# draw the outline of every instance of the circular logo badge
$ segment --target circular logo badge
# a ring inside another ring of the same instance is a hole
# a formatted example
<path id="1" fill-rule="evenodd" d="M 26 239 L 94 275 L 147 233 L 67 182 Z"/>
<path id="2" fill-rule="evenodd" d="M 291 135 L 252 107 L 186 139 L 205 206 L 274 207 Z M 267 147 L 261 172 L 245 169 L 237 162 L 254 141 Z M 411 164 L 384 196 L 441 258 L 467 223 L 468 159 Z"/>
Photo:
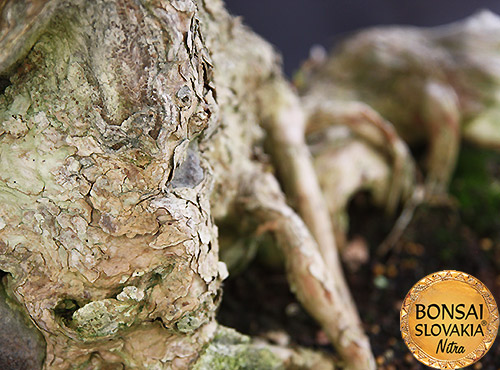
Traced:
<path id="1" fill-rule="evenodd" d="M 424 364 L 439 369 L 456 369 L 470 365 L 479 360 L 491 347 L 497 334 L 499 322 L 497 305 L 492 295 L 482 282 L 470 275 L 462 272 L 451 270 L 445 270 L 426 276 L 413 286 L 404 300 L 400 315 L 400 324 L 402 336 L 408 348 L 417 359 Z"/>

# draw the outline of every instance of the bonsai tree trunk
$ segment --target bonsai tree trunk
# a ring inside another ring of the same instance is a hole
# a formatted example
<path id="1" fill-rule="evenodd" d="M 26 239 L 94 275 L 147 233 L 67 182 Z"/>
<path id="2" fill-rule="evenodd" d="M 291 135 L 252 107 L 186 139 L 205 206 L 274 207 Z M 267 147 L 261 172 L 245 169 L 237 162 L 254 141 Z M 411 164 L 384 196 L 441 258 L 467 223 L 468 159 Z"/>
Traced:
<path id="1" fill-rule="evenodd" d="M 226 265 L 218 260 L 218 222 L 230 218 L 255 227 L 263 224 L 273 232 L 284 253 L 291 286 L 308 311 L 320 322 L 348 369 L 374 369 L 374 360 L 341 271 L 330 222 L 304 140 L 304 117 L 299 100 L 283 78 L 278 56 L 266 43 L 227 14 L 220 0 L 140 0 L 54 1 L 3 2 L 0 6 L 0 71 L 8 85 L 0 98 L 0 269 L 6 273 L 3 280 L 11 305 L 17 305 L 42 333 L 45 344 L 45 369 L 90 368 L 213 368 L 218 346 L 225 344 L 214 316 L 221 297 L 221 282 L 227 275 Z M 272 156 L 287 195 L 283 193 L 262 153 L 265 141 L 273 143 Z M 290 361 L 265 349 L 270 361 L 266 368 L 280 367 Z"/>

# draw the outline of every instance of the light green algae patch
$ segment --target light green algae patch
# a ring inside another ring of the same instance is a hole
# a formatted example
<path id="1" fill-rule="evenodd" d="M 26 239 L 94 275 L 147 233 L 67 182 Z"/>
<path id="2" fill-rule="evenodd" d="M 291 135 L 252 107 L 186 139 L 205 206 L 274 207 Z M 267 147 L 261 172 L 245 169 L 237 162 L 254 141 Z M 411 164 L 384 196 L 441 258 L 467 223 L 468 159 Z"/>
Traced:
<path id="1" fill-rule="evenodd" d="M 206 348 L 194 366 L 192 370 L 220 370 L 267 369 L 285 369 L 282 361 L 268 349 L 258 348 L 252 344 L 250 338 L 237 332 L 233 329 L 220 326 L 214 339 Z"/>
<path id="2" fill-rule="evenodd" d="M 120 328 L 127 327 L 133 323 L 137 316 L 138 310 L 137 306 L 128 302 L 122 302 L 112 299 L 106 299 L 92 302 L 77 310 L 73 315 L 73 324 L 84 341 L 88 341 L 111 336 L 117 333 Z"/>
<path id="3" fill-rule="evenodd" d="M 202 325 L 208 322 L 210 318 L 206 314 L 203 310 L 199 310 L 194 312 L 185 314 L 176 324 L 177 329 L 182 333 L 190 333 L 198 329 Z"/>

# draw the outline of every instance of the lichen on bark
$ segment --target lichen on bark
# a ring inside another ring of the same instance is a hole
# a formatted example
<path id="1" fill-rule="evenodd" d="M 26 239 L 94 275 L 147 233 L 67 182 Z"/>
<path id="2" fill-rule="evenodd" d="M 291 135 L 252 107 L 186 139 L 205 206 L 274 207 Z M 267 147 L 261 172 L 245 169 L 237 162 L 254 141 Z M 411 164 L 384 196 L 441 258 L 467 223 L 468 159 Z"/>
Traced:
<path id="1" fill-rule="evenodd" d="M 200 348 L 211 336 L 220 283 L 216 231 L 210 212 L 209 198 L 212 178 L 206 159 L 199 160 L 197 182 L 181 180 L 184 158 L 195 162 L 196 154 L 186 155 L 189 147 L 197 148 L 196 138 L 210 121 L 213 92 L 205 77 L 211 67 L 208 55 L 204 56 L 193 3 L 159 5 L 98 1 L 91 4 L 83 2 L 60 3 L 55 16 L 11 78 L 11 84 L 1 97 L 2 131 L 1 150 L 2 173 L 1 177 L 2 217 L 0 269 L 13 275 L 9 287 L 42 331 L 47 342 L 47 368 L 66 368 L 87 361 L 124 364 L 129 367 L 159 366 L 163 363 L 181 367 L 196 357 Z M 158 339 L 158 344 L 140 352 L 138 338 Z M 75 302 L 71 310 L 62 306 L 68 300 Z M 190 40 L 183 39 L 188 32 Z"/>
<path id="2" fill-rule="evenodd" d="M 267 348 L 259 348 L 251 344 L 249 337 L 242 335 L 231 329 L 220 327 L 210 344 L 204 350 L 197 361 L 194 365 L 192 370 L 213 370 L 246 369 L 284 369 L 283 362 L 279 357 L 275 355 Z"/>

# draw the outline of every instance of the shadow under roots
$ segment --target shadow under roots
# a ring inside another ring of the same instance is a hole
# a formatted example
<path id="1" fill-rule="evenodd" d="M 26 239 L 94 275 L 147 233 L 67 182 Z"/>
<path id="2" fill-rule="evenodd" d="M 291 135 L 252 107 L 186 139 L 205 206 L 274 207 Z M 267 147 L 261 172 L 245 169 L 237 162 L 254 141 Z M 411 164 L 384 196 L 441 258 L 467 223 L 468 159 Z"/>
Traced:
<path id="1" fill-rule="evenodd" d="M 273 344 L 284 345 L 295 345 L 331 351 L 327 338 L 318 325 L 305 311 L 290 291 L 285 272 L 282 268 L 272 268 L 264 266 L 257 258 L 241 273 L 226 280 L 224 284 L 223 297 L 217 319 L 221 324 L 235 329 L 244 334 L 263 337 Z"/>
<path id="2" fill-rule="evenodd" d="M 0 95 L 4 94 L 5 91 L 7 87 L 11 85 L 11 83 L 9 79 L 8 78 L 0 77 Z"/>
<path id="3" fill-rule="evenodd" d="M 380 245 L 390 232 L 401 209 L 397 209 L 393 217 L 390 217 L 385 214 L 383 209 L 374 205 L 371 193 L 366 191 L 361 191 L 354 195 L 348 204 L 349 226 L 347 241 L 351 240 L 356 237 L 360 236 L 369 241 L 370 245 Z"/>

